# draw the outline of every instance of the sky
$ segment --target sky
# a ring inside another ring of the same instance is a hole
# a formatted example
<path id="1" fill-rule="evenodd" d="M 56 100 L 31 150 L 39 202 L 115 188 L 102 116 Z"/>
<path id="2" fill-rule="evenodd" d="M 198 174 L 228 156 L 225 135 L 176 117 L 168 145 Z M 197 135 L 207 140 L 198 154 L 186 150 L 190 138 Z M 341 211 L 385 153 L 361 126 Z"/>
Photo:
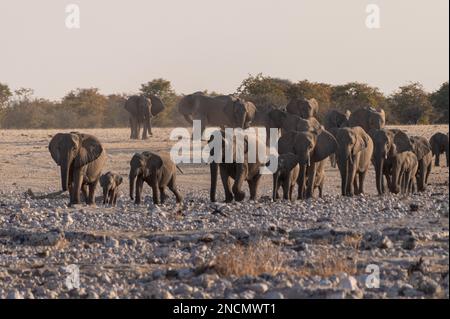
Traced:
<path id="1" fill-rule="evenodd" d="M 245 77 L 260 74 L 297 81 L 305 79 L 312 81 L 341 84 L 353 81 L 365 82 L 378 87 L 387 94 L 406 83 L 420 81 L 429 92 L 435 90 L 449 78 L 449 0 L 233 0 L 133 0 L 121 1 L 99 0 L 0 0 L 0 83 L 6 83 L 13 89 L 24 87 L 34 89 L 36 96 L 58 100 L 74 88 L 98 87 L 103 94 L 120 93 L 136 93 L 142 83 L 161 77 L 170 80 L 176 92 L 186 94 L 205 89 L 222 93 L 233 93 Z M 80 10 L 80 29 L 66 28 L 66 5 L 77 4 Z M 380 9 L 380 29 L 371 29 L 366 26 L 366 6 L 375 3 Z"/>

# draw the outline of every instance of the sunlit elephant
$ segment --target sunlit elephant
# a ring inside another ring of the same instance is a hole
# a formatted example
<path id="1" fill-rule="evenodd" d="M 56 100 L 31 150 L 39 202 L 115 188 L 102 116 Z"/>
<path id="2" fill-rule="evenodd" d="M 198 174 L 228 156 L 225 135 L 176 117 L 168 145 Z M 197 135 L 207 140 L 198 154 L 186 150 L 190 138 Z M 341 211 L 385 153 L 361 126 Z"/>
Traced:
<path id="1" fill-rule="evenodd" d="M 430 139 L 430 144 L 432 148 L 432 154 L 435 158 L 435 166 L 438 167 L 440 166 L 440 155 L 444 153 L 445 153 L 446 159 L 446 164 L 448 168 L 449 166 L 449 138 L 448 133 L 446 134 L 439 132 L 433 135 Z"/>
<path id="2" fill-rule="evenodd" d="M 147 139 L 148 135 L 152 136 L 152 128 L 151 123 L 152 117 L 154 117 L 163 111 L 165 107 L 161 99 L 156 96 L 152 95 L 149 97 L 142 95 L 136 95 L 129 97 L 125 103 L 125 108 L 129 113 L 130 117 L 129 119 L 131 131 L 130 139 L 139 139 L 140 131 L 142 127 L 143 130 L 142 135 L 142 139 Z"/>
<path id="3" fill-rule="evenodd" d="M 396 129 L 381 129 L 379 130 L 372 130 L 370 134 L 374 144 L 374 150 L 372 160 L 375 170 L 376 187 L 379 195 L 385 194 L 387 190 L 386 184 L 391 186 L 392 170 L 393 160 L 396 155 L 403 152 L 412 150 L 412 143 L 411 143 L 408 135 L 403 131 Z"/>
<path id="4" fill-rule="evenodd" d="M 431 173 L 432 168 L 433 164 L 433 158 L 431 146 L 428 140 L 421 136 L 411 136 L 410 139 L 412 146 L 412 150 L 417 157 L 419 165 L 418 166 L 417 179 L 417 183 L 418 191 L 421 192 L 425 191 L 428 184 L 428 180 Z"/>
<path id="5" fill-rule="evenodd" d="M 322 161 L 332 154 L 336 152 L 337 146 L 336 140 L 331 133 L 325 130 L 319 130 L 321 131 L 297 132 L 298 131 L 289 132 L 281 136 L 278 143 L 278 150 L 279 154 L 293 153 L 297 155 L 300 168 L 300 174 L 297 182 L 298 186 L 298 199 L 312 198 L 314 188 L 317 184 L 316 183 L 317 165 Z"/>
<path id="6" fill-rule="evenodd" d="M 61 168 L 61 181 L 63 191 L 69 190 L 70 198 L 70 205 L 80 204 L 80 191 L 82 191 L 87 204 L 91 205 L 95 204 L 95 190 L 101 174 L 101 171 L 106 161 L 107 156 L 104 148 L 98 139 L 91 135 L 75 132 L 69 133 L 57 133 L 51 140 L 49 144 L 49 150 L 52 157 L 55 162 Z"/>
<path id="7" fill-rule="evenodd" d="M 328 111 L 325 115 L 324 125 L 325 129 L 334 135 L 334 132 L 339 128 L 347 127 L 348 125 L 348 120 L 351 114 L 351 113 L 348 109 L 345 114 L 337 110 L 333 109 L 333 110 Z M 331 154 L 330 157 L 331 166 L 334 168 L 336 167 L 336 159 L 335 154 Z"/>
<path id="8" fill-rule="evenodd" d="M 179 102 L 178 107 L 179 113 L 184 116 L 187 122 L 192 125 L 193 120 L 201 120 L 201 131 L 202 137 L 205 127 L 240 128 L 245 129 L 249 128 L 256 114 L 256 108 L 254 104 L 232 96 L 223 96 L 211 97 L 200 92 L 184 96 Z"/>
<path id="9" fill-rule="evenodd" d="M 348 127 L 352 127 L 361 126 L 368 134 L 372 130 L 385 128 L 386 120 L 384 109 L 377 110 L 373 108 L 368 107 L 366 108 L 361 108 L 353 112 L 350 116 L 348 122 Z"/>
<path id="10" fill-rule="evenodd" d="M 319 110 L 319 105 L 317 101 L 313 98 L 311 99 L 299 98 L 295 98 L 290 101 L 286 107 L 286 111 L 291 114 L 297 115 L 304 119 L 308 119 L 317 115 Z"/>
<path id="11" fill-rule="evenodd" d="M 354 127 L 350 128 L 342 128 L 338 129 L 336 134 L 337 146 L 336 156 L 341 178 L 341 190 L 343 196 L 350 196 L 362 194 L 364 193 L 364 181 L 370 165 L 373 152 L 373 142 L 370 136 L 360 127 Z"/>

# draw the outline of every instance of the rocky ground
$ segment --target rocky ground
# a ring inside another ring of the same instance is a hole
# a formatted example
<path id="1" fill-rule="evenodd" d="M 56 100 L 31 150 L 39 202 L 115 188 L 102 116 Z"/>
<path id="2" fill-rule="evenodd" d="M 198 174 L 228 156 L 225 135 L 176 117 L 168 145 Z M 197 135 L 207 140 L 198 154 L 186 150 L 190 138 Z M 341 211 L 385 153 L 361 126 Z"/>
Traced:
<path id="1" fill-rule="evenodd" d="M 376 195 L 372 170 L 367 178 L 367 195 L 350 198 L 339 197 L 339 175 L 335 169 L 327 166 L 327 180 L 324 198 L 292 203 L 283 201 L 274 204 L 270 199 L 272 177 L 264 176 L 259 201 L 228 204 L 210 204 L 209 199 L 209 178 L 207 165 L 182 165 L 185 174 L 179 176 L 179 186 L 185 197 L 184 206 L 177 206 L 171 196 L 166 205 L 157 207 L 152 204 L 149 188 L 145 188 L 147 196 L 143 205 L 135 206 L 127 197 L 127 185 L 123 185 L 117 207 L 67 207 L 67 195 L 39 199 L 39 196 L 59 190 L 58 171 L 47 150 L 48 140 L 56 131 L 37 130 L 33 131 L 0 131 L 0 298 L 449 298 L 449 219 L 449 197 L 448 168 L 435 168 L 431 177 L 431 184 L 426 192 L 407 197 L 389 195 L 381 198 Z M 100 138 L 108 150 L 109 160 L 105 171 L 113 170 L 126 177 L 130 158 L 134 152 L 146 150 L 169 150 L 168 129 L 155 130 L 155 136 L 149 141 L 128 141 L 128 129 L 116 130 L 86 130 Z M 434 131 L 449 131 L 445 126 L 402 127 L 415 135 L 431 136 Z M 79 269 L 79 288 L 76 274 Z"/>

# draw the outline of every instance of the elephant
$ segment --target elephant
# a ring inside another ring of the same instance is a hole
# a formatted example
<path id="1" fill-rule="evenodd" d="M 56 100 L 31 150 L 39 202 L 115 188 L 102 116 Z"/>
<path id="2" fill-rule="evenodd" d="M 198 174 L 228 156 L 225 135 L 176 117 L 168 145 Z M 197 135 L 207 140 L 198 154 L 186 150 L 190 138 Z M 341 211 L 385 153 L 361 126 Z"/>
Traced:
<path id="1" fill-rule="evenodd" d="M 109 204 L 114 206 L 116 205 L 119 186 L 122 184 L 123 180 L 122 176 L 112 172 L 107 172 L 107 173 L 101 176 L 100 179 L 100 186 L 102 187 L 103 191 L 103 203 L 104 205 Z"/>
<path id="2" fill-rule="evenodd" d="M 384 178 L 386 179 L 388 187 L 391 183 L 393 158 L 399 153 L 412 150 L 412 145 L 408 135 L 403 131 L 396 129 L 380 129 L 378 130 L 373 130 L 370 132 L 374 145 L 372 161 L 375 168 L 376 187 L 379 195 L 383 195 L 387 189 L 385 185 Z"/>
<path id="3" fill-rule="evenodd" d="M 448 168 L 449 166 L 449 137 L 448 133 L 446 134 L 439 132 L 437 133 L 436 133 L 430 138 L 429 142 L 431 146 L 432 150 L 432 154 L 435 158 L 435 166 L 438 167 L 440 166 L 440 155 L 445 152 L 446 158 L 446 164 Z"/>
<path id="4" fill-rule="evenodd" d="M 337 162 L 341 177 L 341 191 L 343 196 L 350 196 L 362 194 L 364 193 L 364 181 L 370 165 L 374 147 L 371 137 L 367 134 L 363 128 L 356 126 L 358 127 L 346 128 L 337 129 L 336 138 L 338 146 L 336 153 Z"/>
<path id="5" fill-rule="evenodd" d="M 300 169 L 297 156 L 292 153 L 287 153 L 279 155 L 278 160 L 278 166 L 277 170 L 273 175 L 273 201 L 277 201 L 279 198 L 278 192 L 281 185 L 283 191 L 283 198 L 286 200 L 293 200 L 292 194 L 299 175 L 299 171 Z"/>
<path id="6" fill-rule="evenodd" d="M 323 129 L 319 131 L 311 131 L 303 132 L 293 131 L 281 136 L 278 143 L 278 150 L 279 154 L 293 153 L 297 155 L 300 168 L 299 178 L 297 179 L 298 189 L 298 199 L 312 198 L 316 182 L 317 166 L 332 154 L 336 152 L 337 146 L 337 142 L 331 133 Z"/>
<path id="7" fill-rule="evenodd" d="M 418 191 L 421 192 L 425 191 L 432 168 L 432 164 L 433 158 L 431 146 L 429 142 L 426 138 L 419 136 L 411 136 L 410 139 L 413 151 L 417 157 L 418 161 L 417 184 Z"/>
<path id="8" fill-rule="evenodd" d="M 254 119 L 256 112 L 256 107 L 252 102 L 248 102 L 242 99 L 231 96 L 224 96 L 210 97 L 200 92 L 184 96 L 179 102 L 178 107 L 179 113 L 184 116 L 187 122 L 192 125 L 194 120 L 201 120 L 201 132 L 202 136 L 206 126 L 212 127 L 217 126 L 222 128 L 226 127 L 248 129 Z"/>
<path id="9" fill-rule="evenodd" d="M 165 203 L 166 195 L 165 190 L 167 186 L 176 197 L 176 201 L 178 204 L 182 202 L 183 198 L 177 188 L 176 181 L 176 174 L 177 168 L 182 174 L 183 172 L 171 159 L 169 154 L 160 154 L 146 151 L 148 152 L 135 153 L 130 162 L 129 185 L 130 198 L 135 200 L 135 204 L 139 205 L 141 201 L 143 186 L 145 181 L 152 189 L 153 203 L 157 205 Z"/>
<path id="10" fill-rule="evenodd" d="M 335 135 L 334 131 L 339 128 L 346 127 L 348 126 L 348 120 L 351 114 L 351 113 L 348 109 L 345 114 L 337 110 L 334 109 L 329 111 L 325 114 L 325 121 L 324 125 L 325 129 L 334 135 Z M 335 154 L 331 154 L 333 155 L 330 155 L 330 162 L 332 167 L 336 169 L 336 158 Z"/>
<path id="11" fill-rule="evenodd" d="M 225 137 L 223 129 L 220 134 L 222 138 L 221 141 L 222 146 L 221 153 L 222 158 L 219 163 L 212 159 L 210 161 L 210 173 L 211 177 L 210 194 L 210 198 L 211 202 L 216 202 L 216 192 L 218 171 L 220 171 L 220 175 L 224 189 L 225 195 L 225 202 L 229 203 L 233 201 L 233 199 L 238 202 L 245 200 L 245 193 L 242 189 L 242 185 L 244 181 L 247 181 L 250 192 L 250 200 L 257 200 L 257 192 L 261 176 L 260 169 L 263 165 L 263 161 L 259 158 L 258 151 L 257 153 L 255 162 L 249 162 L 248 152 L 249 148 L 249 138 L 244 138 L 244 146 L 243 150 L 244 156 L 242 163 L 238 163 L 236 155 L 236 139 L 233 139 L 232 143 L 233 155 L 233 160 L 230 164 L 226 162 L 225 153 L 226 149 L 230 147 L 229 142 Z M 211 148 L 210 155 L 214 158 L 216 149 L 213 146 L 215 135 L 212 135 L 208 142 Z M 257 138 L 251 141 L 258 144 Z"/>
<path id="12" fill-rule="evenodd" d="M 370 108 L 361 108 L 351 113 L 348 122 L 348 127 L 352 127 L 361 126 L 368 134 L 372 130 L 384 128 L 386 122 L 385 113 L 383 109 L 378 110 L 368 107 Z"/>
<path id="13" fill-rule="evenodd" d="M 319 110 L 319 105 L 315 98 L 310 99 L 302 98 L 295 98 L 290 101 L 286 107 L 286 111 L 291 114 L 297 115 L 304 119 L 308 119 L 317 115 Z"/>
<path id="14" fill-rule="evenodd" d="M 165 107 L 161 99 L 154 95 L 147 97 L 143 95 L 134 95 L 129 97 L 125 103 L 125 109 L 129 112 L 130 118 L 129 117 L 131 132 L 130 139 L 139 139 L 140 129 L 143 128 L 142 137 L 143 140 L 147 139 L 148 135 L 152 136 L 152 132 L 151 119 L 156 116 L 163 111 Z"/>
<path id="15" fill-rule="evenodd" d="M 418 168 L 418 161 L 416 156 L 412 151 L 407 151 L 396 154 L 393 159 L 392 170 L 392 178 L 390 187 L 390 191 L 395 194 L 402 192 L 403 194 L 414 193 L 415 191 L 416 180 L 416 176 Z"/>
<path id="16" fill-rule="evenodd" d="M 51 140 L 48 147 L 52 158 L 61 170 L 61 176 L 62 190 L 65 191 L 69 190 L 70 198 L 70 205 L 80 204 L 80 191 L 82 191 L 86 204 L 91 205 L 95 204 L 95 190 L 101 174 L 102 169 L 107 159 L 106 151 L 98 139 L 94 136 L 77 132 L 72 132 L 68 133 L 57 133 Z"/>

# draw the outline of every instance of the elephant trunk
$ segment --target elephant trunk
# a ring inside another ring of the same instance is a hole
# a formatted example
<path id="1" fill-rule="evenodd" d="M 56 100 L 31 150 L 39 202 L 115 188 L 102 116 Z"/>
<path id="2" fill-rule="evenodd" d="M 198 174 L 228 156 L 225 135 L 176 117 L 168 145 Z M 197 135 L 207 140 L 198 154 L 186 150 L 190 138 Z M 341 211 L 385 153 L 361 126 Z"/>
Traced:
<path id="1" fill-rule="evenodd" d="M 216 190 L 217 184 L 218 168 L 218 164 L 214 162 L 213 161 L 210 165 L 211 184 L 210 187 L 210 198 L 211 202 L 216 202 Z"/>
<path id="2" fill-rule="evenodd" d="M 106 204 L 108 199 L 108 195 L 111 189 L 111 186 L 110 185 L 106 185 L 104 186 L 103 187 L 103 204 Z"/>
<path id="3" fill-rule="evenodd" d="M 392 170 L 392 175 L 390 191 L 395 194 L 397 194 L 399 193 L 400 171 L 400 167 L 395 163 Z"/>
<path id="4" fill-rule="evenodd" d="M 61 170 L 61 177 L 62 189 L 63 191 L 67 191 L 69 188 L 69 178 L 70 170 L 71 160 L 68 155 L 67 157 L 66 155 L 66 159 L 62 161 L 60 168 Z"/>
<path id="5" fill-rule="evenodd" d="M 377 190 L 379 195 L 382 195 L 384 193 L 383 188 L 383 173 L 384 163 L 384 159 L 380 158 L 375 158 L 375 165 L 376 180 L 376 184 Z"/>

